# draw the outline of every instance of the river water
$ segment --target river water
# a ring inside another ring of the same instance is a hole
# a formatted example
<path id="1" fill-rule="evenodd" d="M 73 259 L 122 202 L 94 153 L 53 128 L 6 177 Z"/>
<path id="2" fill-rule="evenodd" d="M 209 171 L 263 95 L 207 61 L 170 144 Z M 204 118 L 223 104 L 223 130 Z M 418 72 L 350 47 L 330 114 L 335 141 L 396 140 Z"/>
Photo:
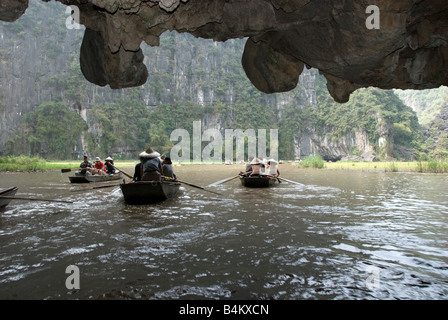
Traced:
<path id="1" fill-rule="evenodd" d="M 0 216 L 0 299 L 275 299 L 280 300 L 315 299 L 448 299 L 448 181 L 445 175 L 412 173 L 360 172 L 356 171 L 300 169 L 288 163 L 279 167 L 283 177 L 301 184 L 283 182 L 271 189 L 246 189 L 236 179 L 215 187 L 206 187 L 210 183 L 233 176 L 243 169 L 240 165 L 193 165 L 174 168 L 180 179 L 222 193 L 218 195 L 185 185 L 177 198 L 154 205 L 133 206 L 125 204 L 121 192 L 112 188 L 92 189 L 96 184 L 69 184 L 68 174 L 56 170 L 44 173 L 0 173 L 0 187 L 19 186 L 17 196 L 74 201 L 73 204 L 62 203 L 13 200 Z M 71 265 L 78 267 L 80 289 L 66 288 L 66 279 L 73 274 L 65 269 Z M 133 168 L 122 168 L 129 174 Z"/>

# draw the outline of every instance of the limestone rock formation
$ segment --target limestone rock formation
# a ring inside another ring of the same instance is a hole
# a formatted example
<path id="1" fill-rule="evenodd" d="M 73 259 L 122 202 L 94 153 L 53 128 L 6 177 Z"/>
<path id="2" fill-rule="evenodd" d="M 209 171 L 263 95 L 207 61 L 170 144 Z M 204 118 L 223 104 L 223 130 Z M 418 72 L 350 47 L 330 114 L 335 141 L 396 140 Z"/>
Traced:
<path id="1" fill-rule="evenodd" d="M 190 33 L 197 37 L 223 41 L 234 38 L 248 37 L 247 47 L 242 59 L 244 68 L 249 78 L 258 89 L 265 92 L 279 92 L 291 90 L 297 83 L 298 76 L 304 65 L 318 69 L 328 79 L 328 90 L 336 101 L 345 102 L 353 91 L 361 87 L 375 86 L 380 88 L 423 89 L 448 85 L 448 2 L 444 0 L 378 0 L 370 1 L 348 0 L 176 0 L 57 0 L 66 5 L 76 5 L 80 11 L 80 22 L 86 26 L 86 42 L 91 44 L 82 54 L 83 71 L 87 79 L 99 85 L 111 84 L 116 88 L 139 85 L 146 80 L 140 61 L 140 45 L 143 40 L 150 45 L 158 45 L 160 35 L 167 30 Z M 22 12 L 27 0 L 14 1 L 6 0 L 0 6 L 0 19 L 13 22 Z M 100 56 L 103 61 L 101 67 L 87 66 L 95 63 Z"/>

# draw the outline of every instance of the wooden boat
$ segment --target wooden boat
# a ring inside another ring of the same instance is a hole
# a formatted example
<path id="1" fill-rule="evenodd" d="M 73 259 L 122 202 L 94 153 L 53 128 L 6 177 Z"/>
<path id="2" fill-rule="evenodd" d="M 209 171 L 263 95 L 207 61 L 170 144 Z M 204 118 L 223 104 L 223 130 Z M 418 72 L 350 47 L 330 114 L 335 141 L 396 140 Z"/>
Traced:
<path id="1" fill-rule="evenodd" d="M 115 173 L 117 174 L 107 175 L 109 174 L 103 175 L 91 175 L 81 174 L 80 172 L 76 172 L 74 176 L 69 176 L 69 179 L 71 183 L 82 183 L 99 182 L 103 182 L 117 180 L 121 179 L 123 177 L 121 172 Z"/>
<path id="2" fill-rule="evenodd" d="M 259 175 L 261 176 L 240 176 L 240 179 L 243 186 L 253 188 L 266 188 L 274 186 L 274 185 L 277 180 L 276 178 L 264 175 Z"/>
<path id="3" fill-rule="evenodd" d="M 181 183 L 174 181 L 140 181 L 124 184 L 119 184 L 125 200 L 128 204 L 149 204 L 158 202 L 166 200 L 175 197 L 179 191 Z"/>
<path id="4" fill-rule="evenodd" d="M 88 182 L 104 182 L 108 181 L 117 180 L 121 179 L 123 176 L 121 172 L 119 172 L 114 174 L 98 175 L 86 175 L 85 178 Z"/>
<path id="5" fill-rule="evenodd" d="M 84 174 L 79 173 L 81 172 L 76 172 L 74 176 L 69 176 L 69 179 L 71 183 L 87 183 L 89 182 L 85 177 L 87 176 Z"/>
<path id="6" fill-rule="evenodd" d="M 16 193 L 18 189 L 18 187 L 7 187 L 9 188 L 0 189 L 0 196 L 4 196 L 11 197 L 15 196 Z M 4 210 L 4 209 L 9 203 L 12 199 L 6 199 L 0 198 L 0 210 Z"/>

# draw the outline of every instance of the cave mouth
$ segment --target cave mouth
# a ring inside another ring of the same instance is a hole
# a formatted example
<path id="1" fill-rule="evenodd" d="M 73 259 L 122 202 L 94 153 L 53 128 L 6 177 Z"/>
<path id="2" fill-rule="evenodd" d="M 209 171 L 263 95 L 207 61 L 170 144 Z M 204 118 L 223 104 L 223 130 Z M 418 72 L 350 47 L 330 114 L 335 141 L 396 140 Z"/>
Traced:
<path id="1" fill-rule="evenodd" d="M 82 72 L 87 80 L 100 86 L 108 85 L 114 89 L 139 86 L 146 82 L 148 75 L 140 49 L 142 41 L 154 47 L 159 45 L 159 36 L 166 30 L 190 33 L 196 37 L 221 41 L 237 38 L 248 38 L 241 62 L 248 78 L 257 89 L 265 93 L 287 92 L 295 88 L 303 67 L 318 69 L 327 79 L 327 89 L 334 100 L 341 103 L 349 100 L 350 94 L 359 88 L 372 86 L 384 89 L 428 89 L 448 85 L 448 2 L 444 0 L 376 0 L 374 5 L 367 5 L 364 1 L 352 0 L 273 0 L 233 1 L 211 0 L 140 0 L 118 1 L 92 0 L 55 0 L 72 8 L 68 11 L 67 22 L 71 16 L 86 27 L 81 53 Z M 0 20 L 11 22 L 17 20 L 28 9 L 28 0 L 3 0 L 0 5 Z"/>

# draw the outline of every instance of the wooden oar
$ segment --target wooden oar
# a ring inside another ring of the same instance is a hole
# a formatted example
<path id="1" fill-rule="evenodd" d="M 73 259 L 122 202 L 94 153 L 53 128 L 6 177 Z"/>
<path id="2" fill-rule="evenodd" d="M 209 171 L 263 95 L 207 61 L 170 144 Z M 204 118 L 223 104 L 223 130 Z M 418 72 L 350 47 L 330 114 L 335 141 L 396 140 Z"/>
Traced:
<path id="1" fill-rule="evenodd" d="M 8 196 L 0 196 L 0 198 L 7 199 L 20 200 L 24 200 L 41 201 L 56 202 L 69 203 L 73 203 L 72 201 L 56 200 L 47 199 L 33 198 L 22 197 Z"/>
<path id="2" fill-rule="evenodd" d="M 239 175 L 236 176 L 224 179 L 208 185 L 209 187 L 212 186 L 216 186 L 226 182 L 230 181 L 239 177 Z"/>
<path id="3" fill-rule="evenodd" d="M 121 172 L 127 176 L 128 178 L 133 179 L 133 176 L 131 176 L 122 170 L 114 166 L 113 167 Z"/>
<path id="4" fill-rule="evenodd" d="M 77 169 L 81 169 L 79 168 L 65 168 L 61 169 L 61 171 L 62 173 L 71 172 L 71 171 Z"/>
<path id="5" fill-rule="evenodd" d="M 98 189 L 103 188 L 116 187 L 121 185 L 117 185 L 115 184 L 113 185 L 104 185 L 100 186 L 92 187 L 92 189 Z"/>
<path id="6" fill-rule="evenodd" d="M 303 184 L 293 181 L 286 179 L 285 178 L 277 177 L 277 178 L 291 183 L 303 186 Z"/>
<path id="7" fill-rule="evenodd" d="M 208 190 L 200 186 L 195 185 L 187 182 L 176 179 L 177 180 L 173 180 L 181 183 L 183 183 L 192 187 L 193 187 L 209 192 L 219 195 L 220 195 L 222 194 L 209 190 Z"/>
<path id="8" fill-rule="evenodd" d="M 240 177 L 240 173 L 239 175 L 232 177 L 224 179 L 208 185 L 209 186 L 216 186 L 226 182 L 230 181 L 239 177 Z M 248 171 L 242 174 L 246 174 L 252 171 Z"/>

